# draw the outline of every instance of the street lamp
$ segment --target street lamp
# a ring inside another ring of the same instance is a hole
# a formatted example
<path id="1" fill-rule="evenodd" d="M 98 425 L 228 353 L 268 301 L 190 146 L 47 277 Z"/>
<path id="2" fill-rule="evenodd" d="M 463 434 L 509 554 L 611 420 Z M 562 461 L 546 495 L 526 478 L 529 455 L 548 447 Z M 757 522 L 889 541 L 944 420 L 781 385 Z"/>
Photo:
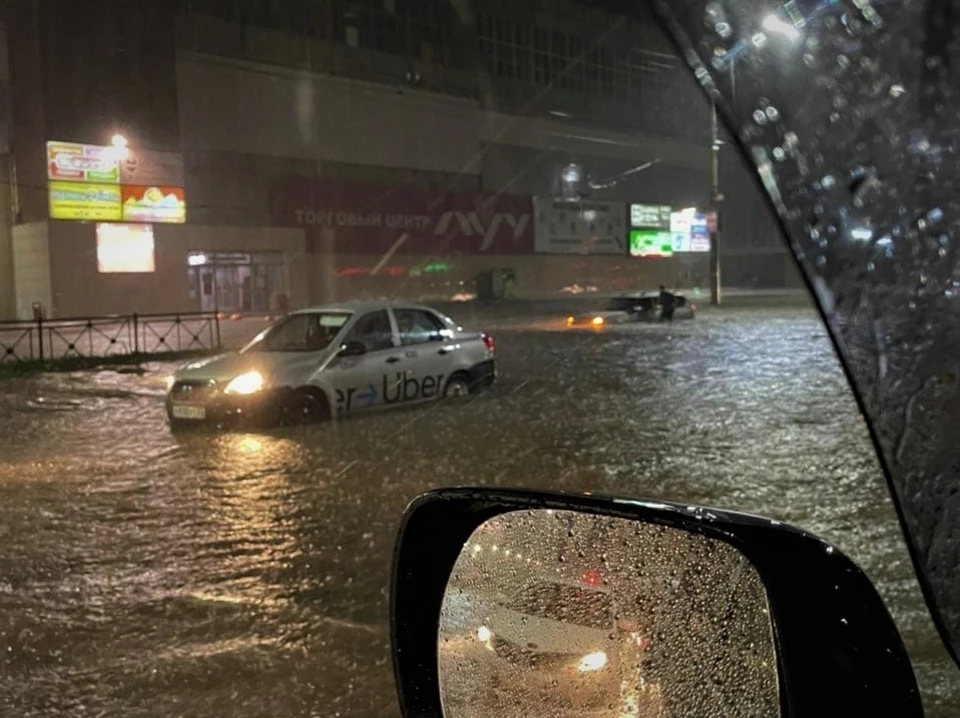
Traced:
<path id="1" fill-rule="evenodd" d="M 111 144 L 113 148 L 113 152 L 116 157 L 121 160 L 126 158 L 128 154 L 128 142 L 125 136 L 119 133 L 115 133 L 111 139 Z"/>

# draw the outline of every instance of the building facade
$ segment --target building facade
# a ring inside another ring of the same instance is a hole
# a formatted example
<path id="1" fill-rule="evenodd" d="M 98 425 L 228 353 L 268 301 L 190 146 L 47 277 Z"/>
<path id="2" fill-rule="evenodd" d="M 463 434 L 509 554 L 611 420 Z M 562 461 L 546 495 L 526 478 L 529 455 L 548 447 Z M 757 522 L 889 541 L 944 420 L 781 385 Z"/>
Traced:
<path id="1" fill-rule="evenodd" d="M 0 200 L 0 316 L 29 316 L 38 302 L 48 317 L 201 310 L 264 312 L 332 299 L 380 296 L 443 298 L 474 295 L 479 274 L 499 269 L 517 296 L 552 296 L 566 291 L 648 289 L 660 283 L 688 286 L 706 282 L 705 256 L 630 257 L 625 244 L 605 248 L 586 240 L 544 245 L 538 238 L 553 216 L 534 209 L 575 194 L 579 215 L 634 202 L 705 208 L 709 201 L 711 144 L 709 106 L 655 23 L 640 13 L 628 18 L 587 0 L 316 0 L 293 3 L 258 0 L 164 0 L 148 4 L 7 0 L 0 66 L 8 196 Z M 157 221 L 151 228 L 149 263 L 127 272 L 115 228 L 83 211 L 69 219 L 52 219 L 52 192 L 75 199 L 76 185 L 54 186 L 48 142 L 106 146 L 115 134 L 124 137 L 131 153 L 175 157 L 182 172 L 157 191 L 185 201 L 186 222 Z M 749 172 L 737 158 L 722 156 L 723 229 L 727 282 L 781 285 L 789 279 L 774 224 Z"/>

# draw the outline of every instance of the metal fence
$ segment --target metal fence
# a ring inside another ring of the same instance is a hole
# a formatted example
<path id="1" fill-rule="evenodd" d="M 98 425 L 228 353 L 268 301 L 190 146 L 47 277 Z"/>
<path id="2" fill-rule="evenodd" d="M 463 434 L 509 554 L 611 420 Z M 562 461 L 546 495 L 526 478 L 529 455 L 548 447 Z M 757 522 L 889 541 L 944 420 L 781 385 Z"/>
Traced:
<path id="1" fill-rule="evenodd" d="M 30 321 L 0 321 L 0 363 L 31 361 L 47 361 L 81 357 L 88 358 L 143 354 L 148 355 L 191 351 L 218 350 L 221 346 L 219 317 L 216 313 L 200 312 L 199 313 L 139 314 L 99 317 L 52 319 L 38 319 Z"/>

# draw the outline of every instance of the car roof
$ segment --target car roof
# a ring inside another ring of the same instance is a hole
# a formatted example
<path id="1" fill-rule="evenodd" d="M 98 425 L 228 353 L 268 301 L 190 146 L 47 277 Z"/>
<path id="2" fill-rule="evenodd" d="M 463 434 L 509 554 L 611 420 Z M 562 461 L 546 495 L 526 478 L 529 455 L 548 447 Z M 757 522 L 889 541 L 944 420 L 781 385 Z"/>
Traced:
<path id="1" fill-rule="evenodd" d="M 390 308 L 397 309 L 420 309 L 438 313 L 442 313 L 430 307 L 414 302 L 392 301 L 349 301 L 344 302 L 316 305 L 295 310 L 290 314 L 300 314 L 322 312 L 339 312 L 360 313 Z"/>

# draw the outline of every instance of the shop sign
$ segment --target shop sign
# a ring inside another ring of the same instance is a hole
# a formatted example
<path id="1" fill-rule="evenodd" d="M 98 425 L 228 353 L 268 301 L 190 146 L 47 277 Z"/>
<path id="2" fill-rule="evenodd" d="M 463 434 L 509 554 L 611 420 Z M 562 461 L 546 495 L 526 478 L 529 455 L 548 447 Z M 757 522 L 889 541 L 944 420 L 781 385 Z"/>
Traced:
<path id="1" fill-rule="evenodd" d="M 636 257 L 665 257 L 672 256 L 674 252 L 674 244 L 670 231 L 651 229 L 632 229 L 629 236 L 630 246 L 630 255 Z"/>
<path id="2" fill-rule="evenodd" d="M 47 152 L 48 179 L 55 181 L 65 181 L 118 184 L 120 180 L 119 165 L 115 148 L 109 147 L 52 141 L 47 141 Z"/>
<path id="3" fill-rule="evenodd" d="M 386 186 L 329 180 L 290 179 L 272 187 L 271 204 L 274 224 L 301 227 L 307 230 L 313 246 L 329 251 L 364 254 L 424 254 L 431 255 L 455 253 L 507 254 L 532 252 L 534 248 L 533 210 L 530 198 L 508 194 L 452 193 L 411 186 Z"/>
<path id="4" fill-rule="evenodd" d="M 129 148 L 125 158 L 119 162 L 120 178 L 120 183 L 124 185 L 181 187 L 185 185 L 183 157 L 178 153 Z"/>
<path id="5" fill-rule="evenodd" d="M 51 218 L 61 220 L 118 221 L 122 219 L 121 200 L 121 190 L 119 185 L 61 181 L 50 181 L 49 186 L 49 210 Z"/>
<path id="6" fill-rule="evenodd" d="M 630 204 L 630 221 L 631 227 L 669 230 L 671 225 L 671 220 L 672 208 L 666 205 Z"/>
<path id="7" fill-rule="evenodd" d="M 598 201 L 543 198 L 534 198 L 535 222 L 535 248 L 538 253 L 581 254 L 626 254 L 626 208 L 624 203 Z"/>
<path id="8" fill-rule="evenodd" d="M 111 223 L 97 223 L 96 228 L 98 273 L 142 273 L 155 271 L 154 238 L 152 225 Z"/>
<path id="9" fill-rule="evenodd" d="M 186 206 L 183 188 L 178 187 L 158 186 L 121 186 L 123 209 L 121 214 L 124 222 L 182 223 L 186 222 Z"/>

